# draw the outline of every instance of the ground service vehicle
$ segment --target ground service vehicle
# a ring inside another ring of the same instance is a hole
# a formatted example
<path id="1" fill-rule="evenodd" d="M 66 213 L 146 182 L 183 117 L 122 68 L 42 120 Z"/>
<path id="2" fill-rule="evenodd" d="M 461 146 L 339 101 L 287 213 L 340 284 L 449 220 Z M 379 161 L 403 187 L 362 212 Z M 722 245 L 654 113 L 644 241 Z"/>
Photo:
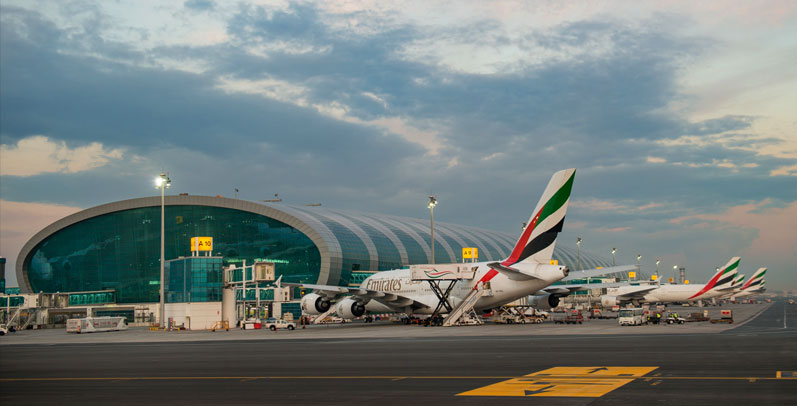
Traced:
<path id="1" fill-rule="evenodd" d="M 560 324 L 582 324 L 584 320 L 583 316 L 580 310 L 570 310 L 564 318 L 558 318 L 553 322 Z"/>
<path id="2" fill-rule="evenodd" d="M 632 325 L 640 325 L 648 323 L 645 318 L 644 311 L 642 308 L 630 308 L 628 309 L 621 309 L 619 312 L 618 321 L 621 326 Z"/>
<path id="3" fill-rule="evenodd" d="M 274 331 L 278 329 L 283 329 L 294 330 L 296 327 L 296 323 L 283 320 L 282 319 L 268 318 L 263 324 L 264 327 Z"/>
<path id="4" fill-rule="evenodd" d="M 95 332 L 116 331 L 127 330 L 128 328 L 125 317 L 88 317 L 80 319 L 71 319 L 67 320 L 67 333 L 88 333 Z"/>
<path id="5" fill-rule="evenodd" d="M 721 318 L 719 319 L 713 319 L 709 322 L 713 323 L 726 323 L 730 324 L 734 322 L 733 321 L 732 310 L 721 310 Z"/>
<path id="6" fill-rule="evenodd" d="M 9 331 L 6 327 L 5 325 L 1 325 L 0 323 L 0 336 L 1 336 L 5 335 L 9 333 Z"/>
<path id="7" fill-rule="evenodd" d="M 677 316 L 677 314 L 671 313 L 667 316 L 666 320 L 667 324 L 684 324 L 686 321 L 686 319 Z"/>

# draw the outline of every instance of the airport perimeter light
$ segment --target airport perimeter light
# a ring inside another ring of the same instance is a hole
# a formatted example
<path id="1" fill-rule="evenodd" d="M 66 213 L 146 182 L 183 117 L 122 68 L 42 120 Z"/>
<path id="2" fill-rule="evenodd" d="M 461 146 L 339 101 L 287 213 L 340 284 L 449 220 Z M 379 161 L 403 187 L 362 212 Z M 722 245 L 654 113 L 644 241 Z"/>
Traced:
<path id="1" fill-rule="evenodd" d="M 163 327 L 165 312 L 165 289 L 164 285 L 165 265 L 165 189 L 169 188 L 171 183 L 170 179 L 166 173 L 161 173 L 155 180 L 156 188 L 161 189 L 161 223 L 160 246 L 160 314 L 159 322 L 160 327 Z"/>
<path id="2" fill-rule="evenodd" d="M 430 218 L 431 240 L 431 264 L 435 264 L 434 233 L 434 228 L 433 211 L 438 201 L 433 195 L 429 195 L 429 201 L 428 206 L 430 210 Z"/>

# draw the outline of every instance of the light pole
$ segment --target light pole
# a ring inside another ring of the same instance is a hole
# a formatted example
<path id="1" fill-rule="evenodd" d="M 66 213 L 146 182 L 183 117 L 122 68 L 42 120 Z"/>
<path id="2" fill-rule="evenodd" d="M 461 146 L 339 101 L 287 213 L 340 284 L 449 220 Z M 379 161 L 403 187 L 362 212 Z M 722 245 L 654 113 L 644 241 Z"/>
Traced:
<path id="1" fill-rule="evenodd" d="M 637 272 L 641 277 L 641 260 L 642 256 L 643 255 L 639 254 L 637 256 L 637 268 L 638 268 Z"/>
<path id="2" fill-rule="evenodd" d="M 580 246 L 583 238 L 579 237 L 577 239 L 577 269 L 580 270 L 581 270 L 580 256 Z"/>
<path id="3" fill-rule="evenodd" d="M 678 267 L 679 266 L 675 265 L 673 267 L 673 281 L 677 281 L 677 271 Z"/>
<path id="4" fill-rule="evenodd" d="M 429 201 L 428 206 L 430 210 L 430 218 L 431 240 L 431 264 L 435 264 L 434 230 L 434 225 L 433 210 L 437 203 L 437 199 L 433 195 L 429 196 Z"/>
<path id="5" fill-rule="evenodd" d="M 656 261 L 656 271 L 657 281 L 659 278 L 659 267 L 660 261 L 658 258 Z"/>
<path id="6" fill-rule="evenodd" d="M 615 256 L 616 252 L 616 248 L 612 248 L 613 265 L 614 266 L 616 265 Z"/>
<path id="7" fill-rule="evenodd" d="M 155 180 L 156 188 L 161 189 L 161 221 L 160 244 L 160 309 L 159 323 L 161 327 L 164 327 L 165 307 L 165 284 L 164 280 L 165 274 L 165 189 L 169 188 L 171 183 L 170 179 L 166 173 L 161 173 Z"/>

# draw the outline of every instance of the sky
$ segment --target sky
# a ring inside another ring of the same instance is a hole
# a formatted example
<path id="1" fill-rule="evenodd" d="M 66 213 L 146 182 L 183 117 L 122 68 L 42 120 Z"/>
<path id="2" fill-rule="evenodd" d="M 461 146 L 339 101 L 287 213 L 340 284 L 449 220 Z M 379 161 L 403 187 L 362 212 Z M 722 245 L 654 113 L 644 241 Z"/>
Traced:
<path id="1" fill-rule="evenodd" d="M 279 196 L 284 202 L 424 218 L 429 194 L 439 198 L 434 219 L 519 234 L 553 171 L 578 168 L 560 244 L 573 247 L 582 236 L 582 249 L 609 258 L 615 247 L 617 263 L 634 264 L 639 254 L 644 272 L 651 272 L 659 258 L 661 273 L 670 276 L 673 266 L 685 267 L 690 281 L 704 282 L 733 256 L 742 256 L 740 272 L 748 275 L 766 266 L 769 290 L 797 290 L 797 3 L 790 1 L 464 1 L 458 2 L 284 1 L 0 1 L 0 255 L 6 257 L 8 285 L 15 285 L 14 266 L 21 246 L 43 227 L 69 214 L 109 202 L 158 194 L 152 179 L 162 171 L 170 172 L 172 194 L 221 195 L 257 201 Z"/>

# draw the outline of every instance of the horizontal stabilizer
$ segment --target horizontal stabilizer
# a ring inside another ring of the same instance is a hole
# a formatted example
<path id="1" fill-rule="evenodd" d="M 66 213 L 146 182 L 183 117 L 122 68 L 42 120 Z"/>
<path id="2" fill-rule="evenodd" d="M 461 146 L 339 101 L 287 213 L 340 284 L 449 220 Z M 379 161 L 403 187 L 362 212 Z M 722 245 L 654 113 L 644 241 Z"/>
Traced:
<path id="1" fill-rule="evenodd" d="M 536 279 L 540 280 L 541 278 L 531 274 L 526 273 L 518 269 L 503 265 L 499 262 L 493 262 L 486 265 L 503 274 L 511 280 L 522 281 Z"/>

